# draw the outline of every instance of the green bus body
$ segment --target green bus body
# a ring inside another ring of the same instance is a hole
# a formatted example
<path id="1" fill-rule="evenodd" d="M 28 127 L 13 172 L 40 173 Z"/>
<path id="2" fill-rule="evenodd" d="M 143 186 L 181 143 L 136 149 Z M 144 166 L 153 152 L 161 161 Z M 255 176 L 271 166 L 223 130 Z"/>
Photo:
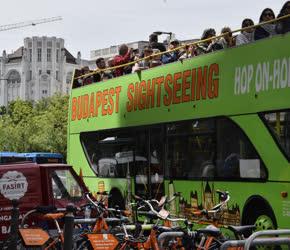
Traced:
<path id="1" fill-rule="evenodd" d="M 171 129 L 176 129 L 183 121 L 193 127 L 200 121 L 210 121 L 216 129 L 212 139 L 225 121 L 230 123 L 229 128 L 238 128 L 242 137 L 247 139 L 259 157 L 238 158 L 240 169 L 247 165 L 255 173 L 245 174 L 245 178 L 224 178 L 221 170 L 217 179 L 212 176 L 202 176 L 192 179 L 188 173 L 181 174 L 177 168 L 173 171 L 177 177 L 163 173 L 162 189 L 167 194 L 180 191 L 182 196 L 171 208 L 181 214 L 190 215 L 191 209 L 199 209 L 216 204 L 218 200 L 214 190 L 228 190 L 231 198 L 227 212 L 220 224 L 245 224 L 259 222 L 266 228 L 276 227 L 283 228 L 290 228 L 290 171 L 289 154 L 290 130 L 289 126 L 290 94 L 290 34 L 282 36 L 277 36 L 239 47 L 231 48 L 162 66 L 79 88 L 72 89 L 70 100 L 68 134 L 68 151 L 67 160 L 77 171 L 81 170 L 86 184 L 92 192 L 118 190 L 125 200 L 127 193 L 128 178 L 106 178 L 98 177 L 91 167 L 91 161 L 81 136 L 85 136 L 86 140 L 90 140 L 100 132 L 114 135 L 115 130 L 127 132 L 131 130 L 138 136 L 138 129 L 146 128 L 160 130 L 160 136 L 167 136 Z M 172 146 L 170 137 L 166 137 L 165 146 L 165 155 L 173 148 L 178 148 L 178 142 Z M 163 156 L 163 169 L 168 168 L 165 159 L 172 157 L 177 161 L 181 160 L 176 156 Z M 279 144 L 279 131 L 282 131 L 286 149 Z M 216 141 L 209 140 L 212 144 L 223 146 L 221 138 Z M 133 175 L 132 192 L 136 192 L 136 182 Z M 157 138 L 156 132 L 152 132 L 152 140 Z M 271 124 L 267 120 L 275 119 L 275 123 Z M 284 123 L 279 122 L 283 114 Z M 228 129 L 228 134 L 231 138 L 231 129 Z M 211 150 L 203 150 L 203 154 L 207 153 Z M 211 162 L 210 166 L 219 163 Z M 149 184 L 148 192 L 152 189 Z M 229 144 L 224 147 L 230 148 Z M 185 135 L 184 140 L 188 140 Z"/>

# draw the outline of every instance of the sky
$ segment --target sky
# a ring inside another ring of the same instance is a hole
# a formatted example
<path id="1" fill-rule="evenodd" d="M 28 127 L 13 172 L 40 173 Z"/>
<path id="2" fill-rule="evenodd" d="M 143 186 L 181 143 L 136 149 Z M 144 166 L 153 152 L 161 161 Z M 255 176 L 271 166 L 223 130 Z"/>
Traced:
<path id="1" fill-rule="evenodd" d="M 266 7 L 271 7 L 277 16 L 285 0 L 223 0 L 215 1 L 205 0 L 201 1 L 191 0 L 102 0 L 8 0 L 0 0 L 1 4 L 0 26 L 15 23 L 32 20 L 61 16 L 63 20 L 59 21 L 0 32 L 0 56 L 3 50 L 10 53 L 23 45 L 24 37 L 41 36 L 54 36 L 65 39 L 65 47 L 75 56 L 80 50 L 83 59 L 90 59 L 90 51 L 118 44 L 142 40 L 148 40 L 149 35 L 154 31 L 163 31 L 176 33 L 176 38 L 182 40 L 199 38 L 205 28 L 214 28 L 218 35 L 222 27 L 229 26 L 233 30 L 240 28 L 243 18 L 251 18 L 256 24 L 262 11 Z"/>

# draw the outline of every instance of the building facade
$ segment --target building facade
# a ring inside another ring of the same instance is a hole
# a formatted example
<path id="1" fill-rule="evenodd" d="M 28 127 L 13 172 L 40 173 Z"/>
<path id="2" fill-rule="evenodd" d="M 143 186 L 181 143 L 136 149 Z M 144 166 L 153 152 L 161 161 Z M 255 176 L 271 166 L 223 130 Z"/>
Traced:
<path id="1" fill-rule="evenodd" d="M 7 54 L 4 50 L 0 59 L 0 106 L 7 106 L 9 102 L 18 99 L 36 101 L 43 98 L 51 96 L 56 93 L 67 94 L 70 92 L 71 80 L 74 69 L 78 69 L 89 64 L 89 62 L 81 59 L 80 51 L 76 58 L 64 47 L 64 40 L 61 38 L 43 36 L 43 37 L 24 38 L 24 45 L 11 54 Z"/>
<path id="2" fill-rule="evenodd" d="M 119 52 L 118 51 L 120 45 L 114 45 L 106 48 L 93 50 L 90 53 L 90 58 L 91 60 L 95 60 L 100 57 L 104 58 L 106 61 L 110 58 L 114 57 L 114 56 L 118 55 Z M 143 48 L 150 43 L 147 42 L 149 41 L 135 41 L 137 42 L 133 42 L 127 43 L 128 47 L 135 49 L 139 49 L 139 51 L 143 51 Z"/>

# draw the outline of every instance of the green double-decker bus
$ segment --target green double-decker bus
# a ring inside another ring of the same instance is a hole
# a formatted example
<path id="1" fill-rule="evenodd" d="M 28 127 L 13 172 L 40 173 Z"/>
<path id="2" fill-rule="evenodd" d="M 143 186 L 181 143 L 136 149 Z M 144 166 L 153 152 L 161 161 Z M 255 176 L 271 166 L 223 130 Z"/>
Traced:
<path id="1" fill-rule="evenodd" d="M 208 209 L 218 202 L 217 189 L 229 191 L 231 198 L 227 208 L 220 220 L 220 224 L 257 224 L 260 229 L 279 228 L 290 228 L 290 34 L 266 39 L 250 44 L 224 50 L 184 60 L 78 88 L 73 88 L 70 98 L 68 134 L 68 152 L 67 161 L 79 172 L 81 171 L 86 184 L 92 192 L 109 192 L 109 205 L 124 207 L 130 201 L 132 193 L 145 197 L 158 198 L 165 194 L 170 195 L 175 192 L 181 192 L 181 196 L 170 208 L 174 214 L 191 217 L 192 212 L 199 209 Z"/>

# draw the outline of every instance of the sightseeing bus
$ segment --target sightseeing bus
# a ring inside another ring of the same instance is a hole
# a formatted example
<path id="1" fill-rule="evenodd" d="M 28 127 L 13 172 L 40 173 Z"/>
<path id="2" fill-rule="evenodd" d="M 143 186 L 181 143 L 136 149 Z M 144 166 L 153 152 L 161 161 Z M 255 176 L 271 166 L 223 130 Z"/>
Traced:
<path id="1" fill-rule="evenodd" d="M 37 152 L 26 153 L 8 152 L 0 152 L 0 163 L 5 164 L 3 163 L 8 163 L 25 161 L 29 161 L 41 164 L 46 163 L 64 163 L 64 159 L 62 154 L 58 153 Z"/>
<path id="2" fill-rule="evenodd" d="M 116 78 L 103 82 L 72 89 L 69 104 L 68 145 L 67 161 L 80 173 L 89 189 L 95 193 L 105 191 L 109 193 L 109 205 L 127 206 L 133 193 L 144 197 L 157 198 L 177 192 L 182 194 L 171 207 L 174 213 L 190 218 L 193 211 L 210 208 L 219 201 L 215 190 L 228 190 L 231 198 L 226 210 L 220 220 L 220 224 L 256 224 L 259 229 L 282 228 L 289 227 L 290 213 L 290 33 L 241 46 L 218 51 Z"/>

